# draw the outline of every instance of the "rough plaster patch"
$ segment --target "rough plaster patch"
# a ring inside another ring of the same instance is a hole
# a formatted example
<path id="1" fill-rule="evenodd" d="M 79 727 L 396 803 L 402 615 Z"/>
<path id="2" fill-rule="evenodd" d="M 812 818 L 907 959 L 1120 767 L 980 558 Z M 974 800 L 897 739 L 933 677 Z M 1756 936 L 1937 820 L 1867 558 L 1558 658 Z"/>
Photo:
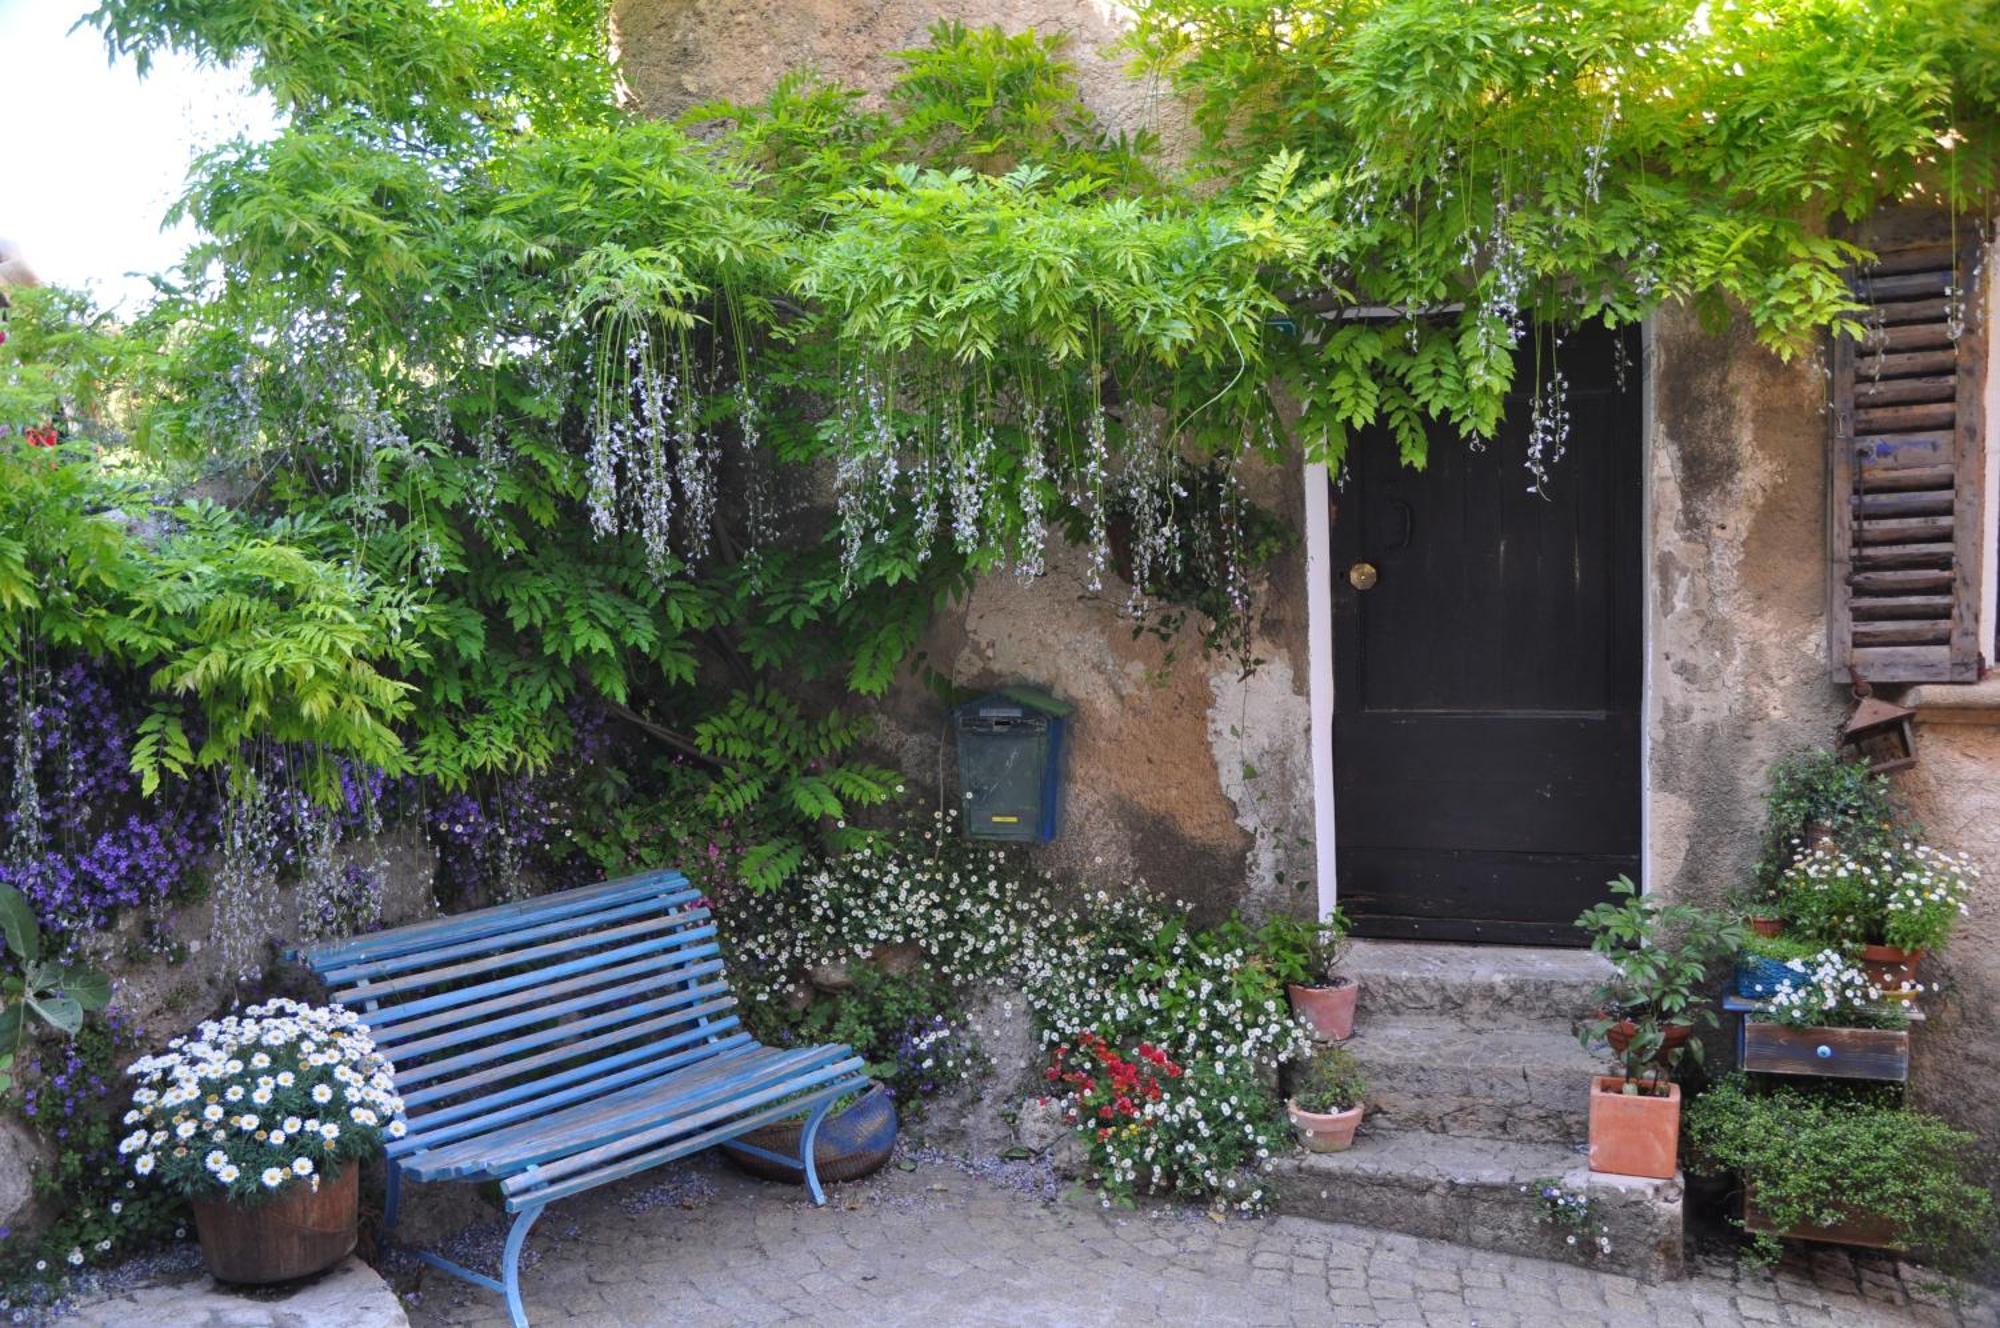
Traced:
<path id="1" fill-rule="evenodd" d="M 1313 847 L 1310 831 L 1313 821 L 1310 752 L 1311 717 L 1308 702 L 1295 682 L 1290 660 L 1282 657 L 1271 660 L 1247 677 L 1228 667 L 1210 672 L 1209 683 L 1214 699 L 1208 713 L 1207 734 L 1222 792 L 1236 808 L 1236 823 L 1251 835 L 1246 882 L 1246 904 L 1254 911 L 1297 910 L 1301 903 L 1311 907 Z"/>

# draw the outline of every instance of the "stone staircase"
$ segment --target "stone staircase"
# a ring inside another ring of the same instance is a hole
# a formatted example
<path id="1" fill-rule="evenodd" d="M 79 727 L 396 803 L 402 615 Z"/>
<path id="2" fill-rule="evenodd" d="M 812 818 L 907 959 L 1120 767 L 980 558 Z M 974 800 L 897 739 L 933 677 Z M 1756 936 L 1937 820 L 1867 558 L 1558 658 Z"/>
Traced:
<path id="1" fill-rule="evenodd" d="M 1605 1063 L 1579 1047 L 1570 1029 L 1606 968 L 1601 959 L 1584 951 L 1381 941 L 1356 942 L 1339 970 L 1361 982 L 1355 1037 L 1346 1044 L 1370 1080 L 1370 1112 L 1352 1149 L 1340 1154 L 1286 1156 L 1275 1176 L 1281 1212 L 1397 1231 L 1503 1252 L 1575 1260 L 1657 1282 L 1682 1271 L 1682 1188 L 1679 1182 L 1603 1176 L 1587 1171 L 1587 1084 Z M 1611 1253 L 1584 1256 L 1565 1243 L 1566 1231 L 1541 1222 L 1532 1183 L 1551 1178 L 1591 1196 L 1595 1219 L 1609 1229 Z"/>

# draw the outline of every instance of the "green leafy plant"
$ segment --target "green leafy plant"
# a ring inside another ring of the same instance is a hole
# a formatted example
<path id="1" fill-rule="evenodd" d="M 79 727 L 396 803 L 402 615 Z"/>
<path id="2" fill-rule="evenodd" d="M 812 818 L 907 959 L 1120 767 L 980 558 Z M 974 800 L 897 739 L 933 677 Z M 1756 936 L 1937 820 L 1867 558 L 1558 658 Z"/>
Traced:
<path id="1" fill-rule="evenodd" d="M 1610 1042 L 1628 1092 L 1651 1091 L 1686 1055 L 1700 1061 L 1703 1046 L 1694 1033 L 1718 1022 L 1713 1003 L 1705 988 L 1711 965 L 1736 953 L 1746 936 L 1740 921 L 1686 902 L 1666 904 L 1642 894 L 1629 878 L 1620 877 L 1609 884 L 1614 898 L 1581 913 L 1575 925 L 1591 934 L 1591 949 L 1611 962 L 1613 973 L 1596 991 L 1597 1013 L 1577 1023 L 1578 1041 L 1587 1049 Z"/>
<path id="2" fill-rule="evenodd" d="M 1774 936 L 1765 936 L 1754 933 L 1745 934 L 1739 952 L 1783 963 L 1790 960 L 1806 961 L 1814 957 L 1823 949 L 1823 944 L 1810 938 L 1784 933 Z"/>
<path id="3" fill-rule="evenodd" d="M 1752 905 L 1766 908 L 1777 903 L 1782 876 L 1795 860 L 1816 846 L 1810 838 L 1824 832 L 1856 854 L 1886 848 L 1893 842 L 1902 817 L 1885 776 L 1870 773 L 1866 760 L 1852 759 L 1825 748 L 1809 747 L 1791 751 L 1772 765 L 1760 854 L 1753 875 L 1757 893 Z"/>
<path id="4" fill-rule="evenodd" d="M 11 970 L 0 976 L 0 1097 L 15 1087 L 15 1067 L 30 1031 L 30 1018 L 70 1038 L 82 1029 L 86 1013 L 102 1009 L 110 1002 L 110 982 L 105 976 L 80 965 L 44 956 L 40 926 L 25 897 L 14 885 L 0 883 L 0 929 L 13 964 Z"/>
<path id="5" fill-rule="evenodd" d="M 1532 1195 L 1539 1211 L 1538 1222 L 1554 1228 L 1563 1234 L 1565 1247 L 1594 1258 L 1609 1254 L 1613 1248 L 1608 1225 L 1602 1218 L 1597 1205 L 1587 1189 L 1574 1189 L 1564 1185 L 1558 1178 L 1545 1177 L 1522 1187 L 1522 1191 Z"/>
<path id="6" fill-rule="evenodd" d="M 1278 982 L 1301 986 L 1322 986 L 1332 981 L 1334 969 L 1348 942 L 1350 924 L 1345 914 L 1337 909 L 1324 920 L 1310 921 L 1282 914 L 1272 916 L 1256 932 L 1255 941 L 1258 952 Z"/>
<path id="7" fill-rule="evenodd" d="M 1351 1053 L 1339 1047 L 1329 1047 L 1315 1052 L 1294 1067 L 1292 1099 L 1301 1110 L 1318 1114 L 1333 1114 L 1349 1110 L 1364 1103 L 1368 1089 L 1367 1080 Z"/>
<path id="8" fill-rule="evenodd" d="M 1906 843 L 1853 852 L 1835 842 L 1823 841 L 1796 859 L 1779 878 L 1779 900 L 1793 927 L 1804 935 L 1834 945 L 1887 944 L 1914 950 L 1942 947 L 1966 911 L 1980 872 L 1967 855 L 1942 852 L 1922 844 Z"/>
<path id="9" fill-rule="evenodd" d="M 1705 1174 L 1734 1173 L 1771 1225 L 1782 1231 L 1825 1229 L 1860 1217 L 1883 1220 L 1895 1244 L 1952 1270 L 1973 1267 L 1993 1246 L 1992 1196 L 1971 1171 L 1978 1140 L 1937 1118 L 1903 1106 L 1894 1090 L 1780 1087 L 1754 1092 L 1741 1075 L 1728 1077 L 1695 1100 L 1684 1114 L 1691 1166 Z M 1767 1262 L 1777 1257 L 1778 1237 L 1760 1234 L 1752 1248 Z"/>

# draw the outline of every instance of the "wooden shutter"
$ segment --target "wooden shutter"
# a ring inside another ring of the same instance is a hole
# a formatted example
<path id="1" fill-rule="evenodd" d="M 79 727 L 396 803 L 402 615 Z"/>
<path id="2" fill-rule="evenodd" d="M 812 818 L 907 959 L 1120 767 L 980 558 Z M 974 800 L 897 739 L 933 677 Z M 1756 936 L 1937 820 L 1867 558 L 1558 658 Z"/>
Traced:
<path id="1" fill-rule="evenodd" d="M 1979 270 L 1977 240 L 1957 250 L 1941 244 L 1882 251 L 1879 262 L 1852 278 L 1856 297 L 1868 306 L 1863 338 L 1836 337 L 1833 349 L 1829 607 L 1830 663 L 1833 680 L 1848 681 L 1857 673 L 1871 682 L 1976 681 L 1982 666 L 1977 619 L 1982 548 L 1984 344 L 1981 291 L 1969 289 Z M 1952 337 L 1954 309 L 1962 331 Z"/>

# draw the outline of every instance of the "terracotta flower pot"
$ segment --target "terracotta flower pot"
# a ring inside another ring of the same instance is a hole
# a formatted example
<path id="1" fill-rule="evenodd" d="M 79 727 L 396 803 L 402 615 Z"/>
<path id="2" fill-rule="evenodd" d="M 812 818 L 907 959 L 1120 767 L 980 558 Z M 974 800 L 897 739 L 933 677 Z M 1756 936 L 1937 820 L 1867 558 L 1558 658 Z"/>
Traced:
<path id="1" fill-rule="evenodd" d="M 1345 1111 L 1330 1114 L 1309 1112 L 1299 1107 L 1295 1100 L 1289 1100 L 1287 1108 L 1298 1142 L 1308 1152 L 1327 1153 L 1343 1151 L 1351 1146 L 1365 1112 L 1365 1105 L 1359 1104 Z"/>
<path id="2" fill-rule="evenodd" d="M 1768 938 L 1776 937 L 1782 934 L 1784 926 L 1783 918 L 1773 915 L 1752 915 L 1746 919 L 1748 926 L 1755 935 Z"/>
<path id="3" fill-rule="evenodd" d="M 1678 1084 L 1666 1084 L 1666 1096 L 1624 1093 L 1624 1079 L 1614 1076 L 1597 1076 L 1593 1081 L 1589 1102 L 1589 1168 L 1595 1172 L 1671 1180 L 1677 1172 L 1681 1096 Z"/>
<path id="4" fill-rule="evenodd" d="M 247 1205 L 223 1199 L 194 1199 L 191 1204 L 201 1248 L 209 1271 L 221 1282 L 265 1284 L 294 1280 L 325 1270 L 349 1255 L 356 1246 L 359 1165 L 349 1164 L 336 1178 L 322 1181 L 317 1191 L 296 1184 L 268 1202 Z"/>
<path id="5" fill-rule="evenodd" d="M 1350 979 L 1334 978 L 1328 986 L 1307 986 L 1287 984 L 1288 997 L 1293 1011 L 1304 1018 L 1314 1035 L 1324 1041 L 1343 1041 L 1353 1035 L 1359 984 Z"/>
<path id="6" fill-rule="evenodd" d="M 1902 989 L 1915 983 L 1917 966 L 1924 952 L 1920 950 L 1907 950 L 1884 944 L 1867 944 L 1860 951 L 1859 964 L 1871 982 L 1889 996 L 1914 996 L 1914 990 L 1906 992 Z"/>
<path id="7" fill-rule="evenodd" d="M 1669 1065 L 1673 1051 L 1684 1046 L 1692 1036 L 1693 1028 L 1687 1025 L 1669 1025 L 1663 1030 L 1661 1047 L 1654 1057 L 1654 1062 L 1662 1066 Z M 1633 1038 L 1638 1034 L 1637 1024 L 1628 1019 L 1619 1021 L 1606 1031 L 1606 1041 L 1615 1055 L 1622 1056 Z"/>

